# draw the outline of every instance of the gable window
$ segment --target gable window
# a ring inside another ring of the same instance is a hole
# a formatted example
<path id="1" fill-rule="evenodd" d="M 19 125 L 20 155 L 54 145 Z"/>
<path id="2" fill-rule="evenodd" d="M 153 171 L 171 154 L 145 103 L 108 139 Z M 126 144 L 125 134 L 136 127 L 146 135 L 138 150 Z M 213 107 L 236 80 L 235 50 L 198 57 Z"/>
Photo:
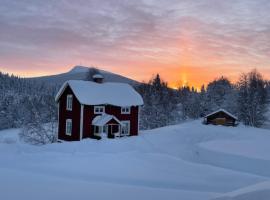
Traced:
<path id="1" fill-rule="evenodd" d="M 122 124 L 121 129 L 121 135 L 124 136 L 130 135 L 130 121 L 121 121 Z"/>
<path id="2" fill-rule="evenodd" d="M 105 106 L 94 106 L 94 114 L 100 114 L 105 113 Z"/>
<path id="3" fill-rule="evenodd" d="M 66 135 L 71 136 L 72 134 L 72 120 L 71 119 L 67 119 L 66 122 Z"/>
<path id="4" fill-rule="evenodd" d="M 67 95 L 66 109 L 70 111 L 72 111 L 72 107 L 73 97 L 72 95 Z"/>
<path id="5" fill-rule="evenodd" d="M 130 110 L 131 111 L 130 107 L 121 107 L 121 114 L 130 114 Z"/>

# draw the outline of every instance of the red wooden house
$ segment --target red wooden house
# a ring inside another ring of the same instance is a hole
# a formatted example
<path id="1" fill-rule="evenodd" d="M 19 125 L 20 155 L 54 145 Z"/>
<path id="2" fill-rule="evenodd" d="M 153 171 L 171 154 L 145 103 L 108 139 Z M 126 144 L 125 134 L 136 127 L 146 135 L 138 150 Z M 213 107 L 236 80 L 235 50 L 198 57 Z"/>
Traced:
<path id="1" fill-rule="evenodd" d="M 99 139 L 103 136 L 111 138 L 125 136 L 133 136 L 138 135 L 139 125 L 139 109 L 143 104 L 142 98 L 130 85 L 121 83 L 102 83 L 102 77 L 95 76 L 94 78 L 95 82 L 87 81 L 72 80 L 65 83 L 63 85 L 56 96 L 56 102 L 58 103 L 59 117 L 58 140 L 77 141 L 87 138 L 94 138 Z"/>

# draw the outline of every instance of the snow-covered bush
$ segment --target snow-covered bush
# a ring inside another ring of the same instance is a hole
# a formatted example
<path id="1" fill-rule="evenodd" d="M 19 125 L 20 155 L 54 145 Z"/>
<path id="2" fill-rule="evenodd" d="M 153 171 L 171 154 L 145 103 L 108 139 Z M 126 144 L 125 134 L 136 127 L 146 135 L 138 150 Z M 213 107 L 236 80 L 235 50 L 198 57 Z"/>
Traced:
<path id="1" fill-rule="evenodd" d="M 53 123 L 53 122 L 46 124 L 45 125 L 38 122 L 32 122 L 34 123 L 30 123 L 25 126 L 24 127 L 19 135 L 21 140 L 27 143 L 35 145 L 43 145 L 56 142 L 57 140 L 56 134 L 57 128 L 57 123 Z"/>

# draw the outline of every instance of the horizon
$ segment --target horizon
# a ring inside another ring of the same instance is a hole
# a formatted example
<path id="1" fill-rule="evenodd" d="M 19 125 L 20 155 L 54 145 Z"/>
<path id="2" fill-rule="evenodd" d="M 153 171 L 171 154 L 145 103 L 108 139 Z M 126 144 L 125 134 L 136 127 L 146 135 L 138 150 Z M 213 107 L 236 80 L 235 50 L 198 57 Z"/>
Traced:
<path id="1" fill-rule="evenodd" d="M 233 84 L 234 84 L 238 81 L 233 81 L 228 77 L 225 75 L 221 75 L 217 77 L 215 77 L 211 80 L 208 82 L 204 83 L 201 85 L 197 87 L 188 83 L 189 82 L 184 82 L 178 81 L 179 84 L 175 86 L 176 85 L 170 85 L 170 83 L 162 77 L 159 73 L 155 73 L 150 76 L 149 79 L 145 80 L 137 80 L 119 73 L 119 74 L 112 71 L 108 71 L 98 67 L 92 66 L 91 66 L 76 65 L 68 69 L 68 71 L 61 72 L 56 74 L 50 74 L 39 76 L 23 76 L 12 73 L 1 71 L 0 72 L 5 74 L 17 76 L 20 78 L 37 78 L 45 76 L 49 76 L 58 75 L 71 72 L 71 71 L 77 67 L 88 68 L 95 68 L 99 70 L 103 70 L 107 72 L 123 76 L 132 80 L 137 81 L 141 83 L 147 83 L 152 79 L 158 74 L 160 75 L 161 80 L 167 83 L 169 88 L 176 89 L 187 87 L 193 88 L 199 92 L 201 91 L 201 87 L 204 86 L 206 86 L 213 81 L 223 77 L 227 79 Z M 260 70 L 259 72 L 256 68 L 251 70 L 257 70 L 261 75 Z M 241 74 L 240 73 L 238 78 L 239 78 Z M 262 73 L 263 78 L 265 78 L 263 75 Z"/>
<path id="2" fill-rule="evenodd" d="M 171 0 L 169 4 L 166 0 L 142 0 L 134 2 L 117 0 L 113 2 L 105 0 L 99 1 L 95 0 L 87 1 L 81 0 L 79 4 L 71 1 L 56 2 L 52 1 L 33 1 L 29 2 L 13 1 L 1 1 L 0 22 L 1 26 L 0 35 L 0 71 L 24 77 L 34 77 L 59 74 L 69 71 L 75 65 L 95 66 L 101 69 L 125 76 L 138 81 L 148 81 L 154 75 L 158 73 L 173 88 L 183 85 L 189 85 L 198 88 L 221 76 L 225 76 L 234 83 L 241 74 L 256 68 L 266 79 L 270 79 L 270 17 L 269 13 L 270 7 L 270 2 L 266 0 L 259 0 L 255 2 L 251 0 L 232 0 L 222 1 L 206 0 L 198 2 L 191 2 L 187 0 Z"/>

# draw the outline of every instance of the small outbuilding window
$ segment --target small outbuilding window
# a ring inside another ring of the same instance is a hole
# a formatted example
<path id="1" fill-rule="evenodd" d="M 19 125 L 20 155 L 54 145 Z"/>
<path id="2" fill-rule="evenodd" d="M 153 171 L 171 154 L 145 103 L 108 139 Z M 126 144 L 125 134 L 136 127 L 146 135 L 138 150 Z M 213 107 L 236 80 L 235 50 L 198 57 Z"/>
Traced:
<path id="1" fill-rule="evenodd" d="M 72 134 L 72 120 L 71 119 L 67 119 L 66 122 L 66 135 L 71 136 Z"/>
<path id="2" fill-rule="evenodd" d="M 100 114 L 105 113 L 105 106 L 94 106 L 94 114 Z"/>
<path id="3" fill-rule="evenodd" d="M 72 111 L 72 107 L 73 97 L 72 95 L 67 95 L 66 109 L 70 111 Z"/>
<path id="4" fill-rule="evenodd" d="M 131 109 L 129 108 L 131 107 L 122 107 L 121 110 L 121 114 L 130 114 Z"/>

